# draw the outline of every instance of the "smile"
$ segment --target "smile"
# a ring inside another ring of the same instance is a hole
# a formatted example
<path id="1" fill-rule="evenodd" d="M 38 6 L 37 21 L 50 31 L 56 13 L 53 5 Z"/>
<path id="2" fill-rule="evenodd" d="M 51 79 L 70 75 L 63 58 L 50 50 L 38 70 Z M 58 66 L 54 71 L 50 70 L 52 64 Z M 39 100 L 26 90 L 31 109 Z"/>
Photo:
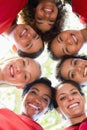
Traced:
<path id="1" fill-rule="evenodd" d="M 14 72 L 12 64 L 10 67 L 10 73 L 11 77 L 14 77 Z"/>
<path id="2" fill-rule="evenodd" d="M 74 34 L 71 35 L 76 44 L 78 43 L 78 41 Z"/>
<path id="3" fill-rule="evenodd" d="M 67 108 L 71 108 L 70 109 L 78 106 L 79 104 L 80 103 L 75 103 L 71 105 Z"/>
<path id="4" fill-rule="evenodd" d="M 83 77 L 86 77 L 87 75 L 87 66 L 85 66 Z"/>

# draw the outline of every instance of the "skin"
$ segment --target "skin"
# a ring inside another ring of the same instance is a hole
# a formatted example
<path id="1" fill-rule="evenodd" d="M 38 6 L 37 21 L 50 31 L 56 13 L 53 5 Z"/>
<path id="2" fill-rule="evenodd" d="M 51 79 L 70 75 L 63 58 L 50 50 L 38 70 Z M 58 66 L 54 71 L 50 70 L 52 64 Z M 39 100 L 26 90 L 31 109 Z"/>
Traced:
<path id="1" fill-rule="evenodd" d="M 78 52 L 81 48 L 85 41 L 85 37 L 84 39 L 83 34 L 81 31 L 75 30 L 67 30 L 60 33 L 60 34 L 56 36 L 56 39 L 55 37 L 51 44 L 51 50 L 54 54 L 55 56 L 59 58 L 65 55 L 72 55 L 78 53 Z"/>
<path id="2" fill-rule="evenodd" d="M 58 8 L 57 8 L 54 0 L 49 1 L 51 0 L 41 0 L 37 6 L 35 12 L 36 10 L 35 17 L 35 21 L 37 28 L 41 30 L 43 32 L 45 32 L 51 29 L 55 23 L 58 13 Z"/>
<path id="3" fill-rule="evenodd" d="M 61 85 L 60 85 L 57 90 L 57 94 L 56 99 L 59 106 L 58 111 L 59 109 L 60 113 L 69 118 L 72 124 L 74 124 L 80 122 L 86 118 L 85 109 L 85 100 L 84 96 L 82 96 L 76 87 L 69 83 L 65 83 Z"/>
<path id="4" fill-rule="evenodd" d="M 15 85 L 23 85 L 27 83 L 29 83 L 35 80 L 40 76 L 41 72 L 39 64 L 33 60 L 29 58 L 13 58 L 15 59 L 11 59 L 3 63 L 0 67 L 0 80 L 1 82 Z"/>
<path id="5" fill-rule="evenodd" d="M 36 116 L 42 112 L 47 112 L 45 111 L 44 110 L 46 109 L 47 110 L 46 108 L 48 108 L 49 105 L 51 100 L 51 90 L 50 89 L 47 85 L 40 83 L 37 84 L 32 86 L 29 91 L 23 98 L 23 108 L 22 106 L 23 110 L 22 108 L 22 114 L 27 116 L 31 118 L 34 118 L 32 117 Z"/>
<path id="6" fill-rule="evenodd" d="M 62 65 L 61 68 L 61 74 L 63 77 L 64 78 L 70 80 L 77 81 L 75 82 L 80 83 L 87 82 L 87 61 L 82 59 L 71 58 L 66 60 L 65 61 Z"/>
<path id="7" fill-rule="evenodd" d="M 43 49 L 43 42 L 41 38 L 31 26 L 24 24 L 18 24 L 20 25 L 16 25 L 13 29 L 14 30 L 11 30 L 9 34 L 11 35 L 13 36 L 11 36 L 14 41 L 15 41 L 15 46 L 18 51 L 20 48 L 20 50 L 29 54 L 29 53 L 33 53 L 39 51 L 42 47 Z M 10 30 L 12 28 L 11 26 Z"/>

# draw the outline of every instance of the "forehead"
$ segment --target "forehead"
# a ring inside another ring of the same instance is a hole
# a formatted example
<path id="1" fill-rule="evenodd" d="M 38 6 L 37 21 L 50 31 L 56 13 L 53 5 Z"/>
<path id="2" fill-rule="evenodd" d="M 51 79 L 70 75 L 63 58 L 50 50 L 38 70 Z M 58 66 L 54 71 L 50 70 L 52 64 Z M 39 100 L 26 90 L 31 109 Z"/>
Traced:
<path id="1" fill-rule="evenodd" d="M 33 85 L 30 89 L 32 89 L 36 88 L 40 91 L 44 93 L 45 91 L 45 93 L 49 93 L 50 95 L 51 91 L 51 88 L 45 84 L 43 83 L 37 83 Z"/>
<path id="2" fill-rule="evenodd" d="M 70 92 L 72 92 L 74 90 L 78 90 L 75 86 L 69 83 L 63 83 L 65 84 L 61 84 L 57 89 L 57 95 L 59 95 L 63 93 L 64 94 Z"/>

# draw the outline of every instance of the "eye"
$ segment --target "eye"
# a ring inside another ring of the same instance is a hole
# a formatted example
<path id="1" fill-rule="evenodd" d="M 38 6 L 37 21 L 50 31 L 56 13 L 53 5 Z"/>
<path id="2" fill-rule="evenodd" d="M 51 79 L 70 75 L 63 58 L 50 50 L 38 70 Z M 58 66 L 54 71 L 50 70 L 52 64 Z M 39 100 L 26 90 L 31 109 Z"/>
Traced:
<path id="1" fill-rule="evenodd" d="M 26 80 L 27 79 L 27 75 L 25 73 L 24 75 L 24 79 Z"/>
<path id="2" fill-rule="evenodd" d="M 75 76 L 75 72 L 72 72 L 71 75 L 72 80 Z"/>
<path id="3" fill-rule="evenodd" d="M 58 36 L 58 41 L 60 44 L 63 40 L 61 36 Z"/>
<path id="4" fill-rule="evenodd" d="M 61 102 L 62 101 L 66 99 L 66 96 L 62 96 L 64 97 L 60 97 Z"/>
<path id="5" fill-rule="evenodd" d="M 25 47 L 28 47 L 30 43 L 28 41 L 25 45 Z"/>
<path id="6" fill-rule="evenodd" d="M 74 64 L 73 62 L 74 66 L 76 66 L 78 62 L 77 60 L 74 60 Z"/>
<path id="7" fill-rule="evenodd" d="M 49 104 L 50 101 L 51 100 L 45 97 L 42 97 L 43 101 L 47 104 Z"/>
<path id="8" fill-rule="evenodd" d="M 37 20 L 42 20 L 42 17 L 37 17 Z"/>
<path id="9" fill-rule="evenodd" d="M 54 19 L 49 19 L 50 22 L 53 23 L 55 22 Z"/>
<path id="10" fill-rule="evenodd" d="M 23 66 L 25 66 L 25 61 L 23 59 Z"/>
<path id="11" fill-rule="evenodd" d="M 79 92 L 75 91 L 71 93 L 73 94 L 71 95 L 74 95 L 79 94 L 77 93 Z"/>
<path id="12" fill-rule="evenodd" d="M 33 38 L 36 38 L 37 37 L 37 33 L 36 32 L 33 36 Z"/>
<path id="13" fill-rule="evenodd" d="M 30 93 L 36 95 L 38 93 L 36 91 L 32 90 L 30 90 Z"/>

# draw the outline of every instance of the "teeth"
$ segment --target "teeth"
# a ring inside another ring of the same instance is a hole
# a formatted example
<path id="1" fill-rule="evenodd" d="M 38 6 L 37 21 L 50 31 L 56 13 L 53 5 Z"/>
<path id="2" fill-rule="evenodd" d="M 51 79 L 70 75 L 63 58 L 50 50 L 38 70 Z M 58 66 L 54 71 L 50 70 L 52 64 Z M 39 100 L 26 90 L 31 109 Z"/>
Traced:
<path id="1" fill-rule="evenodd" d="M 68 107 L 71 108 L 78 106 L 78 103 L 75 103 L 71 105 Z"/>
<path id="2" fill-rule="evenodd" d="M 52 12 L 52 9 L 45 8 L 44 10 L 48 12 Z"/>
<path id="3" fill-rule="evenodd" d="M 72 34 L 72 37 L 77 44 L 77 39 L 74 34 L 73 36 Z"/>
<path id="4" fill-rule="evenodd" d="M 36 106 L 32 104 L 30 104 L 28 105 L 36 109 L 37 110 L 38 110 L 40 109 Z"/>
<path id="5" fill-rule="evenodd" d="M 20 35 L 21 38 L 24 34 L 24 32 L 25 34 L 27 30 L 25 28 Z"/>
<path id="6" fill-rule="evenodd" d="M 85 67 L 84 72 L 84 76 L 86 76 L 87 74 L 87 67 Z"/>

